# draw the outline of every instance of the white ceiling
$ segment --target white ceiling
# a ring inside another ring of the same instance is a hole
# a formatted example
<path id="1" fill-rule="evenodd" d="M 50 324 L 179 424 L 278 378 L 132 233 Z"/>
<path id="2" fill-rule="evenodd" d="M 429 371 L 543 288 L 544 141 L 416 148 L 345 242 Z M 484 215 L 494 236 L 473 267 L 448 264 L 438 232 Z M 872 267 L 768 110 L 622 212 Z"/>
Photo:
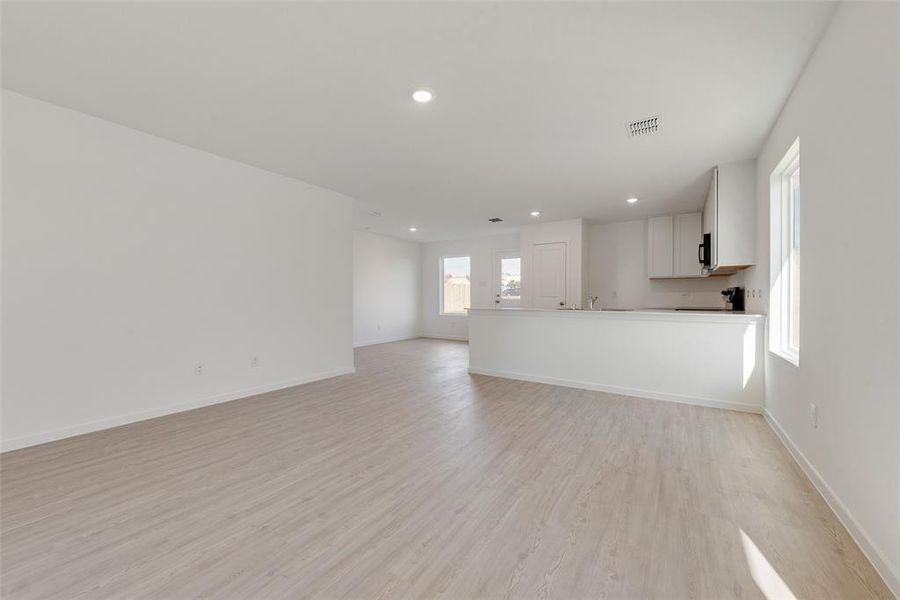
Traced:
<path id="1" fill-rule="evenodd" d="M 511 3 L 16 3 L 4 2 L 2 24 L 2 84 L 7 88 L 356 197 L 358 228 L 426 241 L 511 231 L 537 209 L 546 221 L 579 217 L 611 222 L 700 207 L 714 163 L 754 157 L 832 13 L 833 4 L 816 2 Z M 662 114 L 663 130 L 650 138 L 629 139 L 626 121 Z M 415 105 L 408 93 L 419 84 L 435 89 L 438 98 L 430 105 Z M 632 194 L 642 200 L 632 207 L 623 201 Z M 506 220 L 497 226 L 486 222 L 494 215 Z"/>

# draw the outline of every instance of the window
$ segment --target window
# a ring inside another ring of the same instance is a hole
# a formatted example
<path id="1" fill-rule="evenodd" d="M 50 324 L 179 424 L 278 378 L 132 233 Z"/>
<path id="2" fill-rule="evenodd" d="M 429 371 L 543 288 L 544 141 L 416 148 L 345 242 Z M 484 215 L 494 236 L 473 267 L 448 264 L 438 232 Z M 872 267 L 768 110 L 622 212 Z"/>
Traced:
<path id="1" fill-rule="evenodd" d="M 521 260 L 518 249 L 513 251 L 496 251 L 495 256 L 494 270 L 495 294 L 495 304 L 502 307 L 519 306 L 521 298 Z"/>
<path id="2" fill-rule="evenodd" d="M 800 334 L 800 317 L 801 247 L 800 243 L 801 201 L 799 137 L 772 173 L 770 181 L 771 196 L 770 229 L 770 315 L 769 350 L 794 364 L 799 366 Z"/>
<path id="3" fill-rule="evenodd" d="M 440 314 L 451 315 L 466 315 L 466 309 L 470 308 L 471 288 L 470 263 L 470 257 L 465 256 L 461 257 L 441 257 L 441 291 L 440 295 L 441 309 Z"/>

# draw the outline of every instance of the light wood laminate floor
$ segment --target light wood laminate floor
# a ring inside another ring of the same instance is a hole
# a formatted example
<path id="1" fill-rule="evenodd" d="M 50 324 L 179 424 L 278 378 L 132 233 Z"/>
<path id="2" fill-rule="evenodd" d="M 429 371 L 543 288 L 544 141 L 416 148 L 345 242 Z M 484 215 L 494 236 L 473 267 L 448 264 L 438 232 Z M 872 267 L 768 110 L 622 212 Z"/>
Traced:
<path id="1" fill-rule="evenodd" d="M 467 374 L 467 345 L 451 341 L 413 340 L 356 350 L 358 373 L 13 452 L 2 455 L 2 523 L 0 551 L 3 598 L 506 598 L 762 598 L 754 573 L 771 598 L 788 590 L 798 598 L 887 598 L 889 591 L 760 416 Z"/>

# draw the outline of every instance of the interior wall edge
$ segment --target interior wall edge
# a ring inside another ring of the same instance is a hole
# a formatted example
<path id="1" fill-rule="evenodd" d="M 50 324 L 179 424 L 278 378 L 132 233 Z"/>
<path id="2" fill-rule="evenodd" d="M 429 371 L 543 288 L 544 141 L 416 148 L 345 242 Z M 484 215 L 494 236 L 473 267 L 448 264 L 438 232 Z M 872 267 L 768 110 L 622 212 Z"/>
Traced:
<path id="1" fill-rule="evenodd" d="M 460 336 L 438 335 L 422 335 L 418 337 L 426 339 L 444 340 L 453 341 L 468 342 L 468 336 Z"/>
<path id="2" fill-rule="evenodd" d="M 63 428 L 15 438 L 5 439 L 0 442 L 0 452 L 8 452 L 81 435 L 113 428 L 159 417 L 185 412 L 199 408 L 247 398 L 347 374 L 355 373 L 355 366 L 351 365 L 338 369 L 309 375 L 281 382 L 232 391 L 169 406 L 127 414 L 105 419 L 86 422 Z"/>
<path id="3" fill-rule="evenodd" d="M 381 338 L 364 340 L 358 341 L 354 341 L 354 348 L 364 347 L 368 346 L 415 339 L 422 337 L 418 334 L 397 336 L 393 336 Z"/>
<path id="4" fill-rule="evenodd" d="M 766 421 L 779 440 L 850 535 L 896 597 L 900 598 L 900 574 L 893 569 L 883 553 L 863 528 L 850 510 L 794 442 L 767 408 L 761 411 Z"/>
<path id="5" fill-rule="evenodd" d="M 530 375 L 512 371 L 476 368 L 469 367 L 469 373 L 474 374 L 572 388 L 602 392 L 624 396 L 629 396 L 642 399 L 677 403 L 718 409 L 731 410 L 756 414 L 762 414 L 763 407 L 758 405 L 718 400 L 713 398 L 709 398 L 649 390 L 550 377 Z"/>

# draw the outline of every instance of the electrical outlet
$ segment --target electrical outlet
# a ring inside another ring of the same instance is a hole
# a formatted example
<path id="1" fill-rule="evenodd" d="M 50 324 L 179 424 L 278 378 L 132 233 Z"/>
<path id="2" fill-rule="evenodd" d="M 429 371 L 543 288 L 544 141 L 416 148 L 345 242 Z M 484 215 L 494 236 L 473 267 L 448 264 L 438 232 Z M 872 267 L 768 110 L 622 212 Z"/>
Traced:
<path id="1" fill-rule="evenodd" d="M 204 366 L 203 364 L 198 362 L 199 363 L 195 363 L 193 370 L 195 376 L 202 376 L 204 373 Z"/>
<path id="2" fill-rule="evenodd" d="M 259 365 L 259 359 L 258 355 L 252 355 L 250 358 L 250 367 L 253 368 L 257 368 Z"/>
<path id="3" fill-rule="evenodd" d="M 810 414 L 811 424 L 814 430 L 818 428 L 818 418 L 817 405 L 811 402 L 810 407 Z"/>

